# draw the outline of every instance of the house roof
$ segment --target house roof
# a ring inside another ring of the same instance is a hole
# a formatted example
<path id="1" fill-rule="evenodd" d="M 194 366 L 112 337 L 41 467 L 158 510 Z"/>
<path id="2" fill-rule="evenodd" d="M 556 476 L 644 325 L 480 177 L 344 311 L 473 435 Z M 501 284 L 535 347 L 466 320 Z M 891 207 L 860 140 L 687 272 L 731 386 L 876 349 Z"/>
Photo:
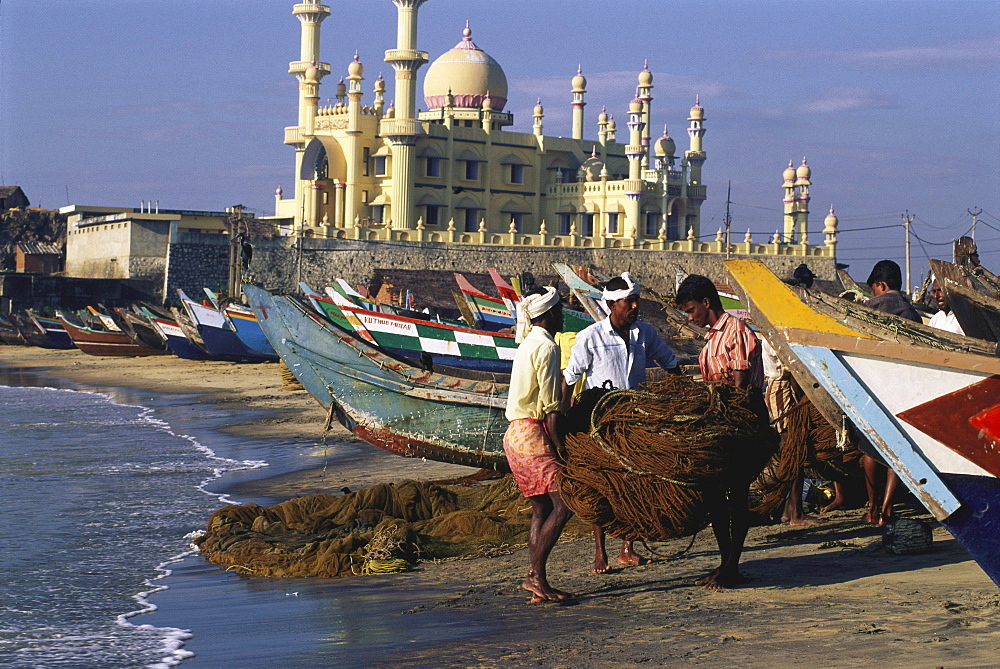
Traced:
<path id="1" fill-rule="evenodd" d="M 32 242 L 28 243 L 18 243 L 17 246 L 24 255 L 62 255 L 63 251 L 61 245 L 50 243 L 43 243 Z"/>

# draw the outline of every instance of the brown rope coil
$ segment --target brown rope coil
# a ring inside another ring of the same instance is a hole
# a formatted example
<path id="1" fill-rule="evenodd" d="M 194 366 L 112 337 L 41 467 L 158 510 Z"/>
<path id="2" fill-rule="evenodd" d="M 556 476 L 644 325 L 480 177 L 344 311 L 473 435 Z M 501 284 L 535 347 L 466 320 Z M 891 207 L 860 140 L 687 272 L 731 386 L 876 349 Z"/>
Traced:
<path id="1" fill-rule="evenodd" d="M 584 521 L 604 527 L 609 534 L 626 539 L 662 541 L 694 533 L 706 525 L 706 498 L 725 485 L 727 477 L 754 478 L 776 448 L 776 433 L 762 420 L 752 392 L 723 384 L 704 384 L 680 375 L 644 385 L 641 390 L 611 390 L 598 400 L 591 414 L 591 431 L 569 434 L 564 438 L 565 458 L 558 485 L 565 502 Z"/>

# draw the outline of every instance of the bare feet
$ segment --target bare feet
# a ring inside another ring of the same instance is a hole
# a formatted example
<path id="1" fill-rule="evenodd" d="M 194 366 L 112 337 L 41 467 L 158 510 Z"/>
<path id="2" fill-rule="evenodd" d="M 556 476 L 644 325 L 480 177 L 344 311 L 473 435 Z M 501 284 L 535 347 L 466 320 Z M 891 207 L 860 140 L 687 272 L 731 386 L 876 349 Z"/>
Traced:
<path id="1" fill-rule="evenodd" d="M 878 523 L 879 526 L 884 526 L 889 525 L 895 522 L 896 517 L 891 508 L 889 509 L 884 509 L 881 511 Z"/>
<path id="2" fill-rule="evenodd" d="M 802 515 L 800 518 L 789 519 L 788 523 L 790 527 L 799 527 L 814 526 L 822 524 L 824 521 L 808 515 Z"/>
<path id="3" fill-rule="evenodd" d="M 721 569 L 717 569 L 712 572 L 696 580 L 694 585 L 700 585 L 709 590 L 720 590 L 735 587 L 742 584 L 748 583 L 750 579 L 742 575 L 739 571 L 729 572 L 723 572 Z"/>
<path id="4" fill-rule="evenodd" d="M 627 551 L 623 550 L 617 559 L 617 565 L 632 565 L 634 566 L 650 564 L 652 560 L 639 555 L 631 550 Z"/>
<path id="5" fill-rule="evenodd" d="M 601 574 L 607 574 L 610 570 L 606 557 L 599 554 L 595 556 L 592 568 L 592 573 L 600 575 Z"/>
<path id="6" fill-rule="evenodd" d="M 881 520 L 881 513 L 873 507 L 869 506 L 861 518 L 866 522 L 873 525 L 879 525 Z"/>
<path id="7" fill-rule="evenodd" d="M 532 593 L 531 603 L 537 603 L 545 601 L 558 602 L 563 601 L 571 596 L 570 594 L 560 590 L 550 587 L 548 583 L 534 575 L 529 574 L 522 584 L 522 588 Z"/>
<path id="8" fill-rule="evenodd" d="M 831 503 L 822 508 L 820 511 L 821 515 L 841 508 L 843 504 L 842 500 L 834 499 Z"/>

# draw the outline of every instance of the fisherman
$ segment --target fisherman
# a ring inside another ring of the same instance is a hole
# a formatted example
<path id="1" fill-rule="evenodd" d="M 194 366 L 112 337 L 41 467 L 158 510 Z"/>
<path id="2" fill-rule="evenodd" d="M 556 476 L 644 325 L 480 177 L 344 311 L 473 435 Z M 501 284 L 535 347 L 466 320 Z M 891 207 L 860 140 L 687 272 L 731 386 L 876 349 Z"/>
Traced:
<path id="1" fill-rule="evenodd" d="M 868 301 L 867 306 L 883 312 L 894 314 L 918 323 L 923 323 L 920 315 L 901 291 L 902 275 L 899 265 L 891 260 L 880 260 L 873 268 L 867 280 L 874 296 Z M 864 519 L 868 523 L 881 526 L 891 523 L 895 520 L 893 512 L 893 500 L 899 481 L 897 474 L 883 463 L 867 454 L 862 457 L 868 501 Z"/>
<path id="2" fill-rule="evenodd" d="M 699 367 L 704 381 L 730 383 L 739 388 L 749 388 L 761 419 L 766 421 L 767 412 L 763 404 L 764 378 L 760 344 L 752 330 L 747 325 L 724 310 L 716 287 L 709 278 L 699 275 L 688 275 L 677 289 L 676 304 L 695 325 L 710 328 L 705 336 L 707 342 L 699 355 Z M 708 499 L 710 520 L 720 553 L 721 567 L 694 581 L 708 589 L 720 589 L 741 584 L 748 580 L 739 571 L 739 562 L 749 527 L 748 493 L 751 482 L 760 471 L 729 471 L 723 482 L 717 499 Z"/>
<path id="3" fill-rule="evenodd" d="M 546 572 L 547 559 L 571 514 L 558 492 L 555 479 L 559 468 L 557 457 L 558 439 L 557 418 L 561 404 L 560 381 L 560 349 L 552 337 L 562 329 L 563 317 L 559 294 L 553 287 L 530 290 L 519 304 L 515 338 L 519 345 L 514 358 L 505 417 L 511 422 L 503 438 L 504 451 L 518 487 L 531 504 L 532 514 L 528 544 L 531 567 L 521 586 L 532 593 L 531 602 L 563 601 L 572 595 L 549 585 Z"/>
<path id="4" fill-rule="evenodd" d="M 676 356 L 651 325 L 638 321 L 640 285 L 627 272 L 607 282 L 602 294 L 609 310 L 609 316 L 577 333 L 568 364 L 563 371 L 562 393 L 564 398 L 571 398 L 572 387 L 583 377 L 586 389 L 612 386 L 617 389 L 634 389 L 646 380 L 646 366 L 653 361 L 671 373 L 680 374 L 680 369 Z M 592 570 L 594 574 L 603 574 L 609 571 L 605 546 L 605 535 L 603 527 L 594 524 L 595 554 Z M 650 560 L 635 554 L 632 541 L 624 539 L 617 561 L 619 565 L 646 565 Z"/>
<path id="5" fill-rule="evenodd" d="M 948 331 L 956 334 L 965 335 L 964 331 L 955 314 L 951 309 L 947 295 L 938 280 L 935 276 L 931 285 L 932 295 L 940 310 L 932 316 L 928 324 L 929 326 Z"/>

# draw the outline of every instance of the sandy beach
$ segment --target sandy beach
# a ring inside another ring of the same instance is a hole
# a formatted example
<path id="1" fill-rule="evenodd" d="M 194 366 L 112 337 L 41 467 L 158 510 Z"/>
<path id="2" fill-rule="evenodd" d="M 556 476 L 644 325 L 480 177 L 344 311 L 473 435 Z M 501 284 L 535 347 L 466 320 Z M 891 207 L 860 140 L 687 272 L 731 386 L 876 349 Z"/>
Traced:
<path id="1" fill-rule="evenodd" d="M 353 587 L 379 591 L 394 581 L 400 592 L 420 593 L 411 606 L 394 604 L 380 613 L 404 628 L 441 617 L 477 623 L 466 637 L 371 661 L 371 665 L 416 666 L 548 666 L 552 667 L 701 665 L 770 666 L 794 663 L 827 666 L 869 666 L 970 667 L 995 665 L 1000 639 L 1000 591 L 942 527 L 935 527 L 932 552 L 898 557 L 881 550 L 881 531 L 862 524 L 859 509 L 835 512 L 817 527 L 793 528 L 778 524 L 752 528 L 742 566 L 752 582 L 745 587 L 712 593 L 692 585 L 693 579 L 716 566 L 717 557 L 710 531 L 701 532 L 688 550 L 689 539 L 652 546 L 661 556 L 652 565 L 619 568 L 604 576 L 591 575 L 592 542 L 581 539 L 563 541 L 554 550 L 549 566 L 551 583 L 577 595 L 572 603 L 531 605 L 519 584 L 529 558 L 522 546 L 473 559 L 421 563 L 415 571 L 397 576 L 357 577 Z M 303 390 L 283 390 L 278 365 L 185 361 L 172 356 L 118 359 L 87 356 L 82 353 L 0 345 L 0 363 L 10 379 L 21 369 L 98 388 L 121 387 L 194 396 L 192 412 L 202 407 L 240 405 L 253 419 L 227 427 L 233 435 L 273 440 L 277 450 L 283 440 L 322 440 L 325 411 Z M 407 479 L 434 480 L 474 473 L 473 469 L 394 456 L 365 445 L 334 470 L 326 470 L 320 449 L 314 466 L 292 473 L 243 481 L 230 492 L 283 499 Z M 330 434 L 341 441 L 354 438 L 337 424 Z M 901 514 L 929 519 L 922 509 L 905 507 Z"/>

